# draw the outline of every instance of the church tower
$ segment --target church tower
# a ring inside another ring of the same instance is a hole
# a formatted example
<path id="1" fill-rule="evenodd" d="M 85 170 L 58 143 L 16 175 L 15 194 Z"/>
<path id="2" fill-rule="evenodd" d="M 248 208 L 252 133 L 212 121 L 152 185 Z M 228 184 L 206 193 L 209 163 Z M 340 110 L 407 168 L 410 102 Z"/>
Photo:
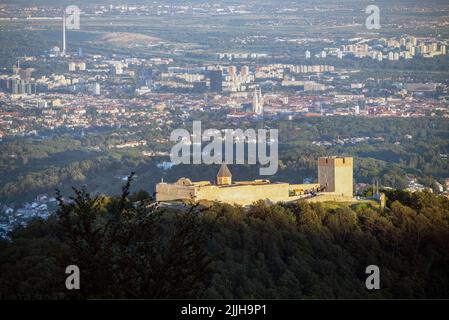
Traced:
<path id="1" fill-rule="evenodd" d="M 216 181 L 217 185 L 228 185 L 232 184 L 232 175 L 230 171 L 225 163 L 222 163 L 222 164 L 216 177 Z"/>

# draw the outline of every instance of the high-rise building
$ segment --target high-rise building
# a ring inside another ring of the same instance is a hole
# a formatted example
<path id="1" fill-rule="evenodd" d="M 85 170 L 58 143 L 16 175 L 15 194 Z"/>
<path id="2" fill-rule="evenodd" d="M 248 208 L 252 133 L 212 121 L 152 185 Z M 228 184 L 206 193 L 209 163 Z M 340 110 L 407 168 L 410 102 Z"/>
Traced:
<path id="1" fill-rule="evenodd" d="M 311 54 L 309 50 L 306 50 L 305 53 L 305 57 L 306 59 L 310 59 L 311 58 Z"/>
<path id="2" fill-rule="evenodd" d="M 19 94 L 23 95 L 30 94 L 36 94 L 36 84 L 31 82 L 25 81 L 17 77 L 13 77 L 15 78 L 10 78 L 6 80 L 5 86 L 8 91 L 13 94 Z"/>
<path id="3" fill-rule="evenodd" d="M 95 83 L 94 88 L 94 94 L 96 95 L 100 95 L 101 89 L 100 85 L 99 83 Z"/>
<path id="4" fill-rule="evenodd" d="M 320 157 L 318 160 L 318 182 L 321 188 L 326 192 L 333 192 L 340 196 L 351 197 L 353 196 L 353 157 L 339 157 L 333 156 L 331 157 Z"/>
<path id="5" fill-rule="evenodd" d="M 253 95 L 252 108 L 254 113 L 258 115 L 264 114 L 263 113 L 263 107 L 264 101 L 260 87 L 259 89 L 256 88 Z"/>
<path id="6" fill-rule="evenodd" d="M 113 66 L 113 74 L 115 75 L 119 75 L 123 74 L 123 67 L 121 63 L 118 63 Z"/>
<path id="7" fill-rule="evenodd" d="M 388 51 L 388 60 L 393 61 L 394 59 L 394 54 L 391 50 L 389 53 Z"/>
<path id="8" fill-rule="evenodd" d="M 210 90 L 213 92 L 221 93 L 222 92 L 223 84 L 223 80 L 222 71 L 220 70 L 211 70 L 209 71 L 210 83 Z"/>
<path id="9" fill-rule="evenodd" d="M 40 108 L 47 108 L 48 104 L 47 101 L 43 100 L 39 100 L 37 103 L 37 107 Z"/>
<path id="10" fill-rule="evenodd" d="M 36 92 L 36 84 L 34 83 L 25 83 L 25 89 L 24 93 L 29 94 L 35 94 Z"/>
<path id="11" fill-rule="evenodd" d="M 101 93 L 101 87 L 99 83 L 95 82 L 96 83 L 89 84 L 88 89 L 93 95 L 100 95 Z"/>
<path id="12" fill-rule="evenodd" d="M 234 66 L 229 66 L 228 69 L 228 73 L 231 78 L 234 78 L 237 74 L 237 68 Z"/>
<path id="13" fill-rule="evenodd" d="M 19 90 L 18 92 L 19 94 L 23 94 L 27 93 L 26 90 L 26 83 L 25 83 L 21 81 L 19 83 L 19 88 L 18 86 Z"/>
<path id="14" fill-rule="evenodd" d="M 11 93 L 14 94 L 18 94 L 19 92 L 19 81 L 21 80 L 16 79 L 12 79 L 11 82 Z"/>
<path id="15" fill-rule="evenodd" d="M 438 46 L 439 45 L 435 42 L 434 41 L 431 45 L 431 46 L 430 50 L 432 54 L 433 52 L 433 54 L 437 52 Z"/>
<path id="16" fill-rule="evenodd" d="M 427 47 L 425 44 L 423 44 L 419 46 L 418 49 L 419 53 L 422 55 L 428 52 Z"/>

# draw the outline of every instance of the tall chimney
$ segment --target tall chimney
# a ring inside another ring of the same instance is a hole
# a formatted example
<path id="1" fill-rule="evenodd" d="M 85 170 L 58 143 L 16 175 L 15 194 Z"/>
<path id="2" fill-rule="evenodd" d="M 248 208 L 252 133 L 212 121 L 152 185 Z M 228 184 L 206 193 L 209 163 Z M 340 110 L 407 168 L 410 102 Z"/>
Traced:
<path id="1" fill-rule="evenodd" d="M 65 56 L 66 54 L 66 18 L 64 13 L 63 18 L 63 41 L 62 56 Z"/>

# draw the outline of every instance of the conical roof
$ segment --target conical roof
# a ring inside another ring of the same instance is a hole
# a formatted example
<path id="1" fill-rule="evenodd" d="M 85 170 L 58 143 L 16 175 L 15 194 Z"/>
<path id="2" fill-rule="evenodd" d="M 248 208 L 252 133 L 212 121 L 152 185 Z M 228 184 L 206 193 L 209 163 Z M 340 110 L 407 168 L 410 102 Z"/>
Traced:
<path id="1" fill-rule="evenodd" d="M 232 175 L 230 171 L 225 163 L 222 163 L 222 164 L 217 175 L 217 177 L 232 177 Z"/>

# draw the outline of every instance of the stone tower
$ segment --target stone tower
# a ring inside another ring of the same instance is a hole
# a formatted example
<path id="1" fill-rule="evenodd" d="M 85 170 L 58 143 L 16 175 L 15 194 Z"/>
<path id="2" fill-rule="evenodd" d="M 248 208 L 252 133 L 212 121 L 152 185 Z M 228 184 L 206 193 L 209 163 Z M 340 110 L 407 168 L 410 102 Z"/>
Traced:
<path id="1" fill-rule="evenodd" d="M 230 171 L 225 163 L 222 163 L 218 173 L 217 172 L 216 181 L 217 185 L 230 185 L 232 182 L 232 175 Z"/>
<path id="2" fill-rule="evenodd" d="M 331 157 L 320 157 L 318 160 L 318 182 L 325 192 L 331 192 L 346 197 L 353 197 L 353 157 L 341 157 L 333 156 Z"/>

